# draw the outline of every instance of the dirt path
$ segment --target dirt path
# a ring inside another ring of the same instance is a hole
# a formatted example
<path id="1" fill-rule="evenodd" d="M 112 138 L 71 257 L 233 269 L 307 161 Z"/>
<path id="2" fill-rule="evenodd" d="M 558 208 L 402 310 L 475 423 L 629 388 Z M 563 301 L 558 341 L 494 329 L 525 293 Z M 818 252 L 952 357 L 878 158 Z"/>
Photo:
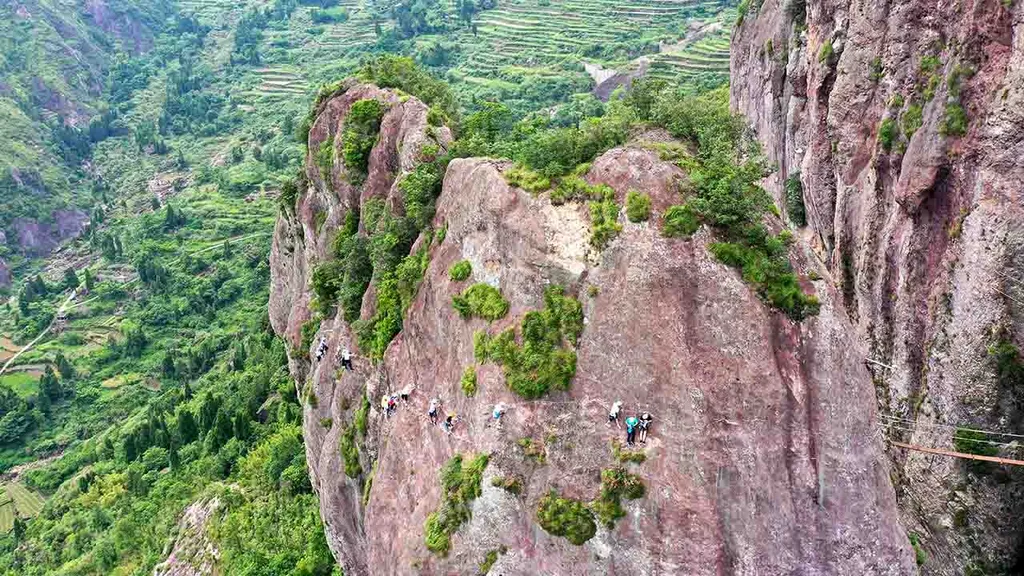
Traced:
<path id="1" fill-rule="evenodd" d="M 194 256 L 203 253 L 222 247 L 225 242 L 233 243 L 258 237 L 265 236 L 270 236 L 273 234 L 269 232 L 258 232 L 256 233 L 248 234 L 216 241 L 216 243 L 208 247 L 190 253 L 190 256 Z"/>
<path id="2" fill-rule="evenodd" d="M 58 320 L 60 316 L 67 308 L 78 292 L 78 288 L 71 290 L 71 292 L 58 309 L 51 322 L 39 335 L 20 350 L 6 362 L 0 370 L 0 376 L 6 373 L 9 367 L 24 353 L 29 350 L 43 338 L 52 328 Z"/>
<path id="3" fill-rule="evenodd" d="M 13 482 L 18 480 L 21 474 L 46 465 L 62 457 L 64 453 L 63 449 L 37 460 L 14 466 L 0 475 L 0 481 Z"/>
<path id="4" fill-rule="evenodd" d="M 64 301 L 59 308 L 50 324 L 34 339 L 7 360 L 0 370 L 0 376 L 6 373 L 11 365 L 25 352 L 29 350 L 36 344 L 52 329 L 61 313 L 96 299 L 95 297 L 76 304 L 71 304 L 78 291 L 76 287 Z M 191 253 L 192 256 L 213 250 L 222 247 L 224 242 L 233 243 L 263 236 L 269 236 L 273 233 L 267 232 L 259 232 L 246 235 L 242 235 L 222 240 L 210 246 Z"/>

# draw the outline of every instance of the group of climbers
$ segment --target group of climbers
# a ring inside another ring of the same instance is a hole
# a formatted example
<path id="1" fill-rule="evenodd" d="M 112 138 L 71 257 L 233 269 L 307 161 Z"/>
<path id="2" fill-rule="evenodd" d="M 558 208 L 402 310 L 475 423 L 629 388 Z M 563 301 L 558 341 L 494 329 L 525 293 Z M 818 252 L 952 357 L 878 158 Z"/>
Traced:
<path id="1" fill-rule="evenodd" d="M 638 416 L 630 416 L 625 419 L 626 435 L 626 445 L 635 446 L 639 434 L 639 444 L 645 444 L 653 416 L 647 411 L 643 411 Z M 386 393 L 381 398 L 380 406 L 383 418 L 389 418 L 397 409 L 399 400 L 406 404 L 415 387 L 411 385 L 396 393 Z M 490 427 L 492 423 L 500 432 L 502 418 L 509 408 L 504 402 L 497 402 L 490 413 L 490 418 L 484 427 Z M 442 403 L 439 397 L 433 397 L 428 404 L 427 416 L 432 425 L 436 426 L 439 420 Z M 618 428 L 623 401 L 615 401 L 609 410 L 608 419 L 609 426 L 614 423 Z M 453 434 L 458 417 L 454 412 L 449 412 L 443 422 L 443 427 L 449 435 Z M 344 348 L 341 353 L 342 368 L 353 371 L 352 356 L 348 348 Z M 317 349 L 316 358 L 318 362 L 322 359 L 328 348 L 326 337 L 322 337 Z"/>
<path id="2" fill-rule="evenodd" d="M 318 345 L 315 355 L 316 361 L 319 362 L 323 359 L 328 350 L 329 345 L 326 336 L 322 336 Z M 354 370 L 352 362 L 352 355 L 349 349 L 347 347 L 342 349 L 341 354 L 341 363 L 343 368 L 347 370 Z"/>
<path id="3" fill-rule="evenodd" d="M 429 402 L 427 414 L 432 425 L 436 426 L 439 420 L 439 416 L 442 404 L 440 398 L 434 397 Z M 446 416 L 443 425 L 445 431 L 451 436 L 454 432 L 455 426 L 458 420 L 457 415 L 453 412 L 449 412 Z"/>
<path id="4" fill-rule="evenodd" d="M 653 415 L 648 411 L 643 411 L 638 416 L 630 416 L 625 419 L 626 435 L 626 444 L 631 447 L 636 445 L 638 435 L 640 444 L 645 444 L 650 427 L 653 421 Z M 388 417 L 395 411 L 399 399 L 406 403 L 413 388 L 409 387 L 398 394 L 385 394 L 381 400 L 381 407 L 384 417 Z M 485 427 L 493 425 L 500 431 L 502 419 L 509 407 L 503 402 L 497 402 L 490 413 L 490 418 Z M 436 426 L 439 421 L 443 402 L 437 397 L 433 397 L 428 404 L 427 415 L 431 425 Z M 450 435 L 454 433 L 455 426 L 459 419 L 454 412 L 448 412 L 442 424 L 444 430 Z M 616 401 L 611 406 L 608 419 L 609 425 L 613 423 L 618 427 L 619 418 L 622 410 L 622 401 Z"/>
<path id="5" fill-rule="evenodd" d="M 645 444 L 650 426 L 653 420 L 653 416 L 647 411 L 643 411 L 638 418 L 635 416 L 630 416 L 625 419 L 626 433 L 626 442 L 628 446 L 635 446 L 638 432 L 639 432 L 639 443 Z M 622 406 L 622 401 L 617 401 L 612 404 L 609 413 L 609 425 L 613 423 L 618 427 L 618 421 Z"/>

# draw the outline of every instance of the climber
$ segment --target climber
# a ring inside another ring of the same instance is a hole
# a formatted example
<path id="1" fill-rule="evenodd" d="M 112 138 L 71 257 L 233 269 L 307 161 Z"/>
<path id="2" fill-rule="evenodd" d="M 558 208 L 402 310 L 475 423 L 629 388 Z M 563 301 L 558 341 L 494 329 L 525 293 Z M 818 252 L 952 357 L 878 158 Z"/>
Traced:
<path id="1" fill-rule="evenodd" d="M 501 418 L 507 410 L 507 406 L 503 402 L 499 402 L 493 407 L 492 414 L 492 418 L 494 423 L 499 431 L 501 430 Z M 489 428 L 490 422 L 487 425 Z"/>
<path id="2" fill-rule="evenodd" d="M 389 407 L 389 394 L 384 394 L 381 399 L 381 403 L 382 417 L 387 418 L 390 412 Z"/>
<path id="3" fill-rule="evenodd" d="M 391 394 L 388 398 L 387 408 L 390 416 L 391 412 L 392 413 L 396 410 L 397 406 L 398 394 Z"/>
<path id="4" fill-rule="evenodd" d="M 455 413 L 449 413 L 446 418 L 444 422 L 444 427 L 448 434 L 452 435 L 454 431 L 454 427 L 457 420 L 457 417 Z"/>
<path id="5" fill-rule="evenodd" d="M 645 445 L 649 428 L 653 420 L 653 416 L 649 412 L 645 411 L 640 415 L 639 422 L 640 427 L 639 432 L 639 442 Z"/>
<path id="6" fill-rule="evenodd" d="M 437 426 L 438 420 L 438 414 L 441 402 L 440 399 L 435 397 L 430 401 L 428 409 L 428 417 L 433 425 Z"/>
<path id="7" fill-rule="evenodd" d="M 399 395 L 403 403 L 407 403 L 412 392 L 415 388 L 415 384 L 410 384 L 404 388 L 400 392 L 399 390 Z"/>
<path id="8" fill-rule="evenodd" d="M 328 346 L 326 336 L 322 336 L 316 353 L 316 360 L 319 362 L 322 358 L 327 350 Z"/>
<path id="9" fill-rule="evenodd" d="M 342 368 L 349 370 L 354 370 L 352 363 L 352 357 L 351 353 L 347 347 L 343 349 L 341 354 Z"/>
<path id="10" fill-rule="evenodd" d="M 632 416 L 625 419 L 627 438 L 627 446 L 635 446 L 635 441 L 636 429 L 638 425 L 638 421 L 636 417 Z"/>
<path id="11" fill-rule="evenodd" d="M 622 402 L 620 401 L 615 401 L 612 406 L 609 412 L 609 420 L 608 418 L 609 425 L 614 422 L 617 428 L 618 426 L 618 420 L 619 414 L 621 410 Z"/>

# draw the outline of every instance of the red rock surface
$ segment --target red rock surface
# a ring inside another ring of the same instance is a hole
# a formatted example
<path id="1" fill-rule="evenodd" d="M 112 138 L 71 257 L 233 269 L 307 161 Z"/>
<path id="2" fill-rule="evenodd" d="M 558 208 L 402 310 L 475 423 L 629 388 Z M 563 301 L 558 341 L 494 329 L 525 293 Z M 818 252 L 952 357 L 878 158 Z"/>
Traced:
<path id="1" fill-rule="evenodd" d="M 447 226 L 446 240 L 432 247 L 429 267 L 400 332 L 377 367 L 357 355 L 355 372 L 339 371 L 341 347 L 356 348 L 349 329 L 340 318 L 323 322 L 330 349 L 323 362 L 310 361 L 309 351 L 292 351 L 291 368 L 300 389 L 310 385 L 318 401 L 304 410 L 304 433 L 313 484 L 319 495 L 329 543 L 347 574 L 473 574 L 488 551 L 505 547 L 491 574 L 910 574 L 915 570 L 909 544 L 900 525 L 875 423 L 871 378 L 863 364 L 864 351 L 827 282 L 817 282 L 822 314 L 799 325 L 766 308 L 735 273 L 708 255 L 706 229 L 690 240 L 663 239 L 655 222 L 631 224 L 622 215 L 623 231 L 600 255 L 590 252 L 586 207 L 571 203 L 560 207 L 506 184 L 495 160 L 453 160 L 446 175 L 435 224 Z M 500 368 L 490 363 L 479 366 L 477 396 L 467 399 L 458 385 L 464 368 L 473 363 L 473 331 L 517 325 L 525 312 L 542 307 L 545 286 L 561 283 L 584 304 L 586 325 L 579 343 L 577 374 L 570 391 L 527 402 L 507 390 Z M 627 415 L 646 407 L 656 418 L 644 463 L 628 465 L 648 486 L 645 498 L 623 502 L 627 516 L 580 547 L 548 534 L 536 522 L 537 501 L 551 489 L 587 501 L 598 496 L 601 470 L 615 465 L 609 443 L 624 433 L 606 423 L 609 404 L 622 399 Z M 315 182 L 295 217 L 279 220 L 272 255 L 271 319 L 275 329 L 297 346 L 299 319 L 307 317 L 309 267 L 331 232 L 329 223 L 318 236 L 302 206 L 323 200 Z M 471 519 L 453 538 L 451 554 L 441 559 L 425 549 L 423 524 L 440 503 L 439 469 L 453 454 L 489 453 L 491 457 Z M 595 161 L 588 180 L 613 185 L 621 198 L 636 186 L 651 194 L 656 211 L 673 201 L 678 170 L 639 148 L 614 149 Z M 512 305 L 507 317 L 493 323 L 461 319 L 451 306 L 451 296 L 475 281 L 498 286 Z M 373 406 L 368 437 L 360 442 L 362 476 L 346 478 L 338 442 L 365 393 Z M 453 437 L 430 425 L 424 412 L 433 395 L 463 419 Z M 385 421 L 377 408 L 381 394 L 415 385 L 411 400 Z M 546 464 L 526 458 L 516 441 L 526 436 L 546 444 Z M 521 476 L 525 488 L 519 497 L 491 485 L 492 477 Z M 473 264 L 472 278 L 461 284 L 449 280 L 448 267 L 464 258 Z M 502 431 L 486 427 L 491 407 L 500 400 L 510 405 Z M 800 267 L 815 266 L 806 253 L 793 251 Z M 364 481 L 373 469 L 373 483 L 364 503 Z M 319 423 L 329 416 L 334 424 L 328 429 Z"/>
<path id="2" fill-rule="evenodd" d="M 797 33 L 784 1 L 768 0 L 746 15 L 733 37 L 731 92 L 734 107 L 749 118 L 770 159 L 781 169 L 767 181 L 779 205 L 784 207 L 783 180 L 800 172 L 813 242 L 844 296 L 844 305 L 871 357 L 893 368 L 876 371 L 878 402 L 888 417 L 905 419 L 888 436 L 921 445 L 952 450 L 952 430 L 959 425 L 1021 434 L 1023 391 L 999 386 L 988 348 L 1002 333 L 1021 345 L 1022 287 L 1016 280 L 1024 270 L 1024 161 L 1024 10 L 1019 2 L 978 1 L 965 3 L 883 2 L 875 0 L 832 0 L 807 4 L 807 29 Z M 972 474 L 962 460 L 891 450 L 904 527 L 919 534 L 928 557 L 923 574 L 963 574 L 969 565 L 984 573 L 1020 573 L 1021 559 L 1024 471 L 1012 467 L 984 475 Z M 898 145 L 887 153 L 879 143 L 878 127 L 887 117 L 899 123 L 895 95 L 923 104 L 923 122 L 902 152 Z M 944 135 L 941 128 L 949 105 L 960 101 L 970 121 L 965 135 Z M 921 96 L 932 77 L 921 65 L 928 55 L 939 57 L 934 98 Z M 958 67 L 974 72 L 960 77 L 961 96 L 951 88 Z M 832 58 L 821 58 L 827 44 L 833 48 Z M 1013 449 L 1003 455 L 1021 457 Z"/>

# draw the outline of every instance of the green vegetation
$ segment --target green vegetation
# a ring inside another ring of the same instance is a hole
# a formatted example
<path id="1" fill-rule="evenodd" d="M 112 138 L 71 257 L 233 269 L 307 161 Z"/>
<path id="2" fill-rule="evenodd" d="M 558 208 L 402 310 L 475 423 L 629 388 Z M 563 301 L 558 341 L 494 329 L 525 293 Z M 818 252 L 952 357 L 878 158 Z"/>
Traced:
<path id="1" fill-rule="evenodd" d="M 477 390 L 477 375 L 475 366 L 468 366 L 464 371 L 460 383 L 461 387 L 464 393 L 467 397 L 471 397 L 475 395 Z"/>
<path id="2" fill-rule="evenodd" d="M 891 152 L 894 144 L 899 137 L 899 129 L 892 118 L 884 118 L 880 124 L 878 130 L 878 140 L 885 152 Z"/>
<path id="3" fill-rule="evenodd" d="M 585 201 L 590 200 L 596 202 L 610 201 L 614 202 L 615 192 L 611 187 L 603 184 L 595 185 L 588 184 L 580 177 L 576 175 L 570 175 L 561 179 L 557 187 L 552 190 L 550 197 L 552 204 L 560 205 L 570 201 Z M 589 169 L 589 165 L 582 166 Z"/>
<path id="4" fill-rule="evenodd" d="M 971 454 L 987 456 L 997 456 L 999 452 L 997 446 L 991 438 L 986 433 L 966 428 L 957 428 L 953 438 L 954 447 L 956 451 Z"/>
<path id="5" fill-rule="evenodd" d="M 551 187 L 551 183 L 550 179 L 521 165 L 517 164 L 504 172 L 504 177 L 509 185 L 521 188 L 531 193 L 535 194 L 545 191 Z"/>
<path id="6" fill-rule="evenodd" d="M 618 223 L 619 205 L 615 202 L 614 195 L 610 194 L 601 200 L 591 201 L 589 205 L 591 220 L 591 232 L 590 245 L 599 250 L 603 250 L 622 230 L 622 225 Z"/>
<path id="7" fill-rule="evenodd" d="M 467 462 L 463 462 L 463 456 L 457 454 L 448 461 L 440 471 L 440 481 L 442 489 L 442 498 L 439 510 L 429 515 L 425 524 L 425 542 L 428 550 L 442 556 L 446 556 L 450 548 L 450 538 L 471 516 L 470 504 L 481 494 L 481 482 L 484 470 L 488 463 L 488 456 L 484 454 L 477 455 Z"/>
<path id="8" fill-rule="evenodd" d="M 497 549 L 488 551 L 484 559 L 480 564 L 478 574 L 480 576 L 484 576 L 489 573 L 490 569 L 497 561 L 500 554 L 504 554 L 504 547 L 501 549 Z"/>
<path id="9" fill-rule="evenodd" d="M 638 464 L 643 463 L 646 459 L 646 455 L 644 451 L 627 450 L 623 452 L 621 444 L 616 440 L 611 441 L 611 447 L 614 459 L 622 463 L 634 463 Z"/>
<path id="10" fill-rule="evenodd" d="M 522 482 L 519 478 L 513 476 L 505 477 L 497 477 L 497 476 L 492 479 L 492 485 L 502 489 L 518 497 L 522 492 L 523 487 Z"/>
<path id="11" fill-rule="evenodd" d="M 735 24 L 737 27 L 741 25 L 750 9 L 750 0 L 740 0 L 737 9 L 737 16 L 735 22 Z"/>
<path id="12" fill-rule="evenodd" d="M 668 208 L 663 215 L 662 234 L 667 237 L 687 237 L 691 236 L 699 229 L 700 223 L 699 217 L 691 205 L 675 205 Z"/>
<path id="13" fill-rule="evenodd" d="M 575 545 L 582 545 L 596 534 L 596 525 L 594 513 L 582 502 L 567 498 L 560 497 L 554 490 L 540 500 L 537 511 L 537 519 L 542 528 L 552 535 L 564 537 Z"/>
<path id="14" fill-rule="evenodd" d="M 19 482 L 0 483 L 0 534 L 5 534 L 13 529 L 16 517 L 26 520 L 34 518 L 44 509 L 45 499 L 39 494 Z"/>
<path id="15" fill-rule="evenodd" d="M 339 437 L 339 448 L 343 458 L 346 476 L 352 478 L 356 478 L 361 475 L 363 471 L 360 463 L 358 447 L 356 443 L 356 435 L 357 427 L 353 425 L 345 429 L 345 430 Z"/>
<path id="16" fill-rule="evenodd" d="M 374 99 L 365 99 L 354 102 L 350 108 L 344 122 L 341 134 L 341 155 L 350 181 L 357 184 L 362 182 L 366 175 L 370 153 L 377 140 L 381 120 L 385 111 L 384 104 Z"/>
<path id="17" fill-rule="evenodd" d="M 802 227 L 807 225 L 802 183 L 800 177 L 800 172 L 796 172 L 788 177 L 785 182 L 784 187 L 786 195 L 786 209 L 789 220 L 798 227 Z"/>
<path id="18" fill-rule="evenodd" d="M 914 551 L 916 564 L 920 566 L 924 565 L 927 560 L 927 555 L 921 546 L 919 536 L 913 532 L 908 533 L 908 538 Z"/>
<path id="19" fill-rule="evenodd" d="M 449 275 L 451 280 L 457 282 L 463 281 L 469 278 L 472 272 L 472 264 L 467 260 L 461 260 L 452 266 L 449 270 Z"/>
<path id="20" fill-rule="evenodd" d="M 322 142 L 317 149 L 314 159 L 315 163 L 319 169 L 321 177 L 330 185 L 333 166 L 333 158 L 334 154 L 333 145 L 333 140 L 329 138 Z"/>
<path id="21" fill-rule="evenodd" d="M 740 269 L 745 281 L 755 286 L 764 300 L 796 320 L 818 313 L 818 298 L 803 293 L 788 261 L 785 242 L 768 232 L 761 220 L 771 205 L 769 195 L 757 184 L 766 172 L 765 161 L 757 152 L 756 144 L 746 138 L 743 122 L 729 113 L 727 95 L 723 90 L 695 97 L 663 97 L 653 108 L 654 119 L 678 138 L 695 143 L 698 150 L 697 158 L 685 160 L 694 188 L 694 194 L 685 205 L 691 213 L 672 207 L 666 211 L 665 222 L 670 236 L 695 231 L 691 215 L 712 226 L 724 241 L 710 245 L 711 252 L 722 262 Z M 749 151 L 746 155 L 738 155 L 741 150 Z"/>
<path id="22" fill-rule="evenodd" d="M 870 63 L 870 73 L 869 78 L 874 82 L 879 82 L 884 76 L 884 69 L 881 57 L 876 56 Z"/>
<path id="23" fill-rule="evenodd" d="M 922 93 L 924 100 L 927 102 L 933 99 L 937 88 L 941 80 L 940 74 L 940 70 L 942 63 L 938 56 L 931 55 L 927 55 L 921 58 L 919 69 L 919 75 L 925 78 L 924 87 Z"/>
<path id="24" fill-rule="evenodd" d="M 531 459 L 539 465 L 544 465 L 546 462 L 547 454 L 545 442 L 537 441 L 529 437 L 525 437 L 518 440 L 517 445 L 522 449 L 524 457 Z"/>
<path id="25" fill-rule="evenodd" d="M 610 529 L 614 527 L 615 521 L 625 515 L 621 505 L 621 498 L 636 499 L 643 497 L 645 490 L 644 485 L 639 477 L 626 471 L 623 467 L 602 470 L 601 477 L 601 489 L 599 497 L 592 505 L 593 510 L 599 520 Z"/>
<path id="26" fill-rule="evenodd" d="M 354 416 L 353 423 L 356 431 L 360 437 L 365 437 L 367 432 L 368 424 L 368 419 L 370 408 L 370 403 L 368 398 L 364 394 L 361 403 Z"/>
<path id="27" fill-rule="evenodd" d="M 651 204 L 651 199 L 649 195 L 631 190 L 627 192 L 626 203 L 626 211 L 628 219 L 633 223 L 637 223 L 646 221 L 650 218 Z"/>
<path id="28" fill-rule="evenodd" d="M 834 54 L 833 46 L 831 40 L 827 40 L 822 46 L 819 52 L 818 61 L 827 65 L 831 65 L 831 59 Z"/>
<path id="29" fill-rule="evenodd" d="M 967 133 L 968 120 L 966 113 L 962 105 L 958 102 L 954 102 L 946 105 L 942 122 L 940 126 L 940 133 L 945 136 L 962 136 Z"/>
<path id="30" fill-rule="evenodd" d="M 999 340 L 988 348 L 988 355 L 995 361 L 997 380 L 1001 388 L 1005 390 L 1013 390 L 1024 384 L 1024 360 L 1022 360 L 1019 348 L 1004 335 Z"/>
<path id="31" fill-rule="evenodd" d="M 907 139 L 909 141 L 913 135 L 923 124 L 923 110 L 920 104 L 912 101 L 903 113 L 901 117 L 901 128 Z"/>
<path id="32" fill-rule="evenodd" d="M 531 311 L 524 315 L 520 329 L 521 344 L 517 343 L 515 331 L 511 328 L 493 337 L 482 330 L 474 335 L 474 352 L 478 362 L 492 361 L 502 366 L 508 387 L 524 398 L 540 398 L 552 389 L 567 391 L 576 372 L 576 355 L 573 349 L 583 328 L 583 318 L 582 307 L 576 299 L 565 295 L 563 287 L 551 286 L 546 289 L 544 296 L 545 305 L 543 309 Z"/>
<path id="33" fill-rule="evenodd" d="M 477 283 L 467 288 L 459 295 L 453 296 L 452 305 L 463 318 L 479 317 L 491 321 L 497 320 L 504 317 L 508 312 L 510 305 L 497 288 L 483 283 Z"/>

